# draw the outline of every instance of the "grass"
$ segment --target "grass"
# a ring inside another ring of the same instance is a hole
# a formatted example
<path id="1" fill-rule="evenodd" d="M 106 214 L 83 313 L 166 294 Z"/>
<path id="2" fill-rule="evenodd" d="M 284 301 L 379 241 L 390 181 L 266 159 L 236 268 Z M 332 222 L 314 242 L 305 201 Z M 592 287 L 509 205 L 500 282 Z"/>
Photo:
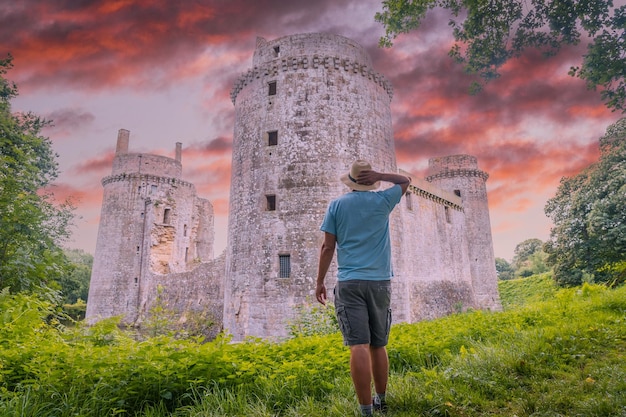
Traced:
<path id="1" fill-rule="evenodd" d="M 262 416 L 358 416 L 358 409 L 348 370 L 348 353 L 337 334 L 294 338 L 279 345 L 257 341 L 231 345 L 226 339 L 208 343 L 162 337 L 136 342 L 117 330 L 112 322 L 95 327 L 62 331 L 40 323 L 48 317 L 45 307 L 31 300 L 5 296 L 0 303 L 0 416 L 121 416 L 164 417 Z M 496 313 L 473 311 L 426 322 L 394 325 L 388 350 L 391 368 L 388 395 L 389 417 L 420 416 L 626 416 L 626 287 L 611 290 L 586 284 L 575 289 L 556 289 L 547 275 L 499 283 L 504 311 Z"/>

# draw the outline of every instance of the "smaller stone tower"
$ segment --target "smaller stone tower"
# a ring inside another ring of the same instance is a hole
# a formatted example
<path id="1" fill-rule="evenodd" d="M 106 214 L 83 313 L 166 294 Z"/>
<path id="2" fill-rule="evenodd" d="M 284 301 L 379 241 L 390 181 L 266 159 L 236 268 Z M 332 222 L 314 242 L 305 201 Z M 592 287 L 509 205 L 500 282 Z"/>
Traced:
<path id="1" fill-rule="evenodd" d="M 475 301 L 475 308 L 495 310 L 501 310 L 497 285 L 497 279 L 489 213 L 486 187 L 487 173 L 478 169 L 477 159 L 473 156 L 467 155 L 453 155 L 449 156 L 429 159 L 429 166 L 427 180 L 438 187 L 461 197 L 465 218 L 465 237 L 467 244 L 470 270 Z"/>
<path id="2" fill-rule="evenodd" d="M 149 154 L 128 152 L 130 131 L 122 129 L 118 133 L 117 144 L 111 175 L 102 179 L 104 190 L 100 222 L 92 271 L 86 317 L 90 321 L 122 314 L 126 323 L 136 323 L 145 309 L 148 293 L 153 287 L 154 276 L 185 272 L 191 269 L 200 262 L 213 259 L 213 209 L 209 201 L 197 197 L 194 185 L 182 180 L 181 143 L 176 143 L 175 158 Z"/>

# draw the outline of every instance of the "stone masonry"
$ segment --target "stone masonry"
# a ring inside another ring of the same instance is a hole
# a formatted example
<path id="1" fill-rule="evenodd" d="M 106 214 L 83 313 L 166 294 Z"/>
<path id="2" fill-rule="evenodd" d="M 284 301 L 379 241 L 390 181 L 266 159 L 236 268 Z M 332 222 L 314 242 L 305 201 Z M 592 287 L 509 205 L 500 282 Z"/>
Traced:
<path id="1" fill-rule="evenodd" d="M 238 340 L 251 336 L 278 340 L 288 335 L 288 322 L 294 319 L 299 305 L 313 303 L 318 257 L 323 236 L 319 230 L 328 202 L 348 190 L 339 180 L 355 159 L 368 159 L 376 170 L 397 172 L 390 108 L 393 90 L 388 80 L 374 70 L 365 49 L 350 39 L 330 34 L 297 34 L 270 41 L 258 37 L 251 69 L 237 79 L 230 95 L 235 107 L 228 240 L 225 256 L 214 260 L 207 256 L 213 246 L 211 203 L 196 197 L 194 187 L 180 179 L 180 144 L 175 160 L 144 154 L 127 154 L 128 132 L 121 130 L 112 175 L 103 179 L 104 198 L 87 311 L 88 319 L 123 314 L 128 322 L 139 322 L 155 293 L 156 284 L 164 285 L 170 305 L 179 310 L 210 308 L 222 321 L 224 330 Z M 394 268 L 392 305 L 395 322 L 416 322 L 468 308 L 500 310 L 486 189 L 487 174 L 479 169 L 476 158 L 466 154 L 430 159 L 427 179 L 408 174 L 413 180 L 408 192 L 390 218 Z M 333 262 L 326 283 L 332 292 L 337 267 Z M 149 195 L 153 183 L 157 185 L 158 198 Z M 171 219 L 165 222 L 166 209 Z M 138 170 L 150 166 L 149 172 Z"/>

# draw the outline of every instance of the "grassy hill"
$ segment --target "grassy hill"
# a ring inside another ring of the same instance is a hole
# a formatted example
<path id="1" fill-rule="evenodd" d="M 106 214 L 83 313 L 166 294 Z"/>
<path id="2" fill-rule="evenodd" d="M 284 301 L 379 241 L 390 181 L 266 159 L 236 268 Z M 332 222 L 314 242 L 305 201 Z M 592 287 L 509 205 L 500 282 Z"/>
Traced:
<path id="1" fill-rule="evenodd" d="M 138 343 L 109 320 L 92 327 L 59 328 L 45 301 L 0 292 L 0 416 L 141 416 L 152 417 L 177 416 L 357 416 L 357 405 L 348 372 L 348 352 L 338 335 L 300 337 L 276 344 L 255 341 L 233 344 L 223 338 L 209 343 L 160 336 Z M 389 349 L 391 372 L 388 402 L 392 416 L 626 416 L 626 287 L 611 290 L 589 285 L 567 290 L 555 288 L 547 275 L 500 283 L 504 312 L 472 311 L 418 324 L 399 324 L 393 326 Z"/>

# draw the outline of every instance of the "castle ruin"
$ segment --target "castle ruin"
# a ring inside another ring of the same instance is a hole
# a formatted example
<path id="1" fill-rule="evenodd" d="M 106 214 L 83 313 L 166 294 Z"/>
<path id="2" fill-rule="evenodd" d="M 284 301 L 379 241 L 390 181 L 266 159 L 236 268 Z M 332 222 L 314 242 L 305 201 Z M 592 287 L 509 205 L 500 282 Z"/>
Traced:
<path id="1" fill-rule="evenodd" d="M 227 251 L 222 257 L 213 260 L 213 215 L 211 203 L 196 196 L 194 186 L 181 180 L 180 144 L 173 159 L 152 155 L 128 153 L 128 131 L 120 130 L 112 175 L 103 179 L 104 197 L 88 303 L 87 320 L 123 314 L 128 323 L 140 322 L 160 284 L 170 305 L 184 315 L 185 311 L 209 310 L 237 341 L 247 337 L 278 338 L 288 336 L 288 323 L 294 319 L 299 306 L 313 302 L 319 250 L 324 235 L 319 230 L 328 202 L 348 190 L 339 180 L 355 159 L 367 159 L 376 170 L 397 172 L 390 108 L 393 90 L 388 80 L 373 69 L 370 58 L 362 46 L 342 36 L 316 33 L 292 35 L 269 41 L 258 37 L 251 69 L 237 79 L 230 94 L 235 108 Z M 466 154 L 429 159 L 428 177 L 420 179 L 415 176 L 409 190 L 390 218 L 394 270 L 392 304 L 395 322 L 413 322 L 445 315 L 463 308 L 500 310 L 486 189 L 487 174 L 479 169 L 476 158 Z M 327 277 L 327 287 L 332 290 L 337 265 L 333 261 Z"/>

